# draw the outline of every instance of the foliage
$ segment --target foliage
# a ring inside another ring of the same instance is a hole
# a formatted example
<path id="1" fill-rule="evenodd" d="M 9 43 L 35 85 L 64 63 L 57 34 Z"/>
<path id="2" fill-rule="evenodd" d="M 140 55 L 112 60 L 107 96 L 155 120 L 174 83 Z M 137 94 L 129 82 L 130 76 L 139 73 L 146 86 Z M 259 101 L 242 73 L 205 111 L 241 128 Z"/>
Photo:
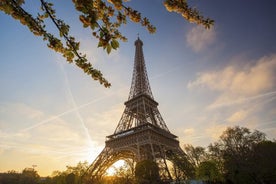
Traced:
<path id="1" fill-rule="evenodd" d="M 173 170 L 175 177 L 175 178 L 180 179 L 189 179 L 194 177 L 195 175 L 195 166 L 190 162 L 185 153 L 183 154 L 179 154 L 175 153 L 172 151 L 168 150 L 166 153 L 167 159 L 171 161 L 173 161 L 172 162 L 174 166 Z"/>
<path id="2" fill-rule="evenodd" d="M 187 156 L 188 160 L 191 164 L 192 165 L 194 170 L 195 170 L 195 177 L 200 180 L 202 180 L 208 182 L 219 182 L 223 181 L 223 178 L 219 162 L 211 157 L 210 153 L 207 152 L 204 147 L 199 146 L 195 147 L 194 146 L 189 144 L 185 144 L 184 147 L 184 151 Z"/>
<path id="3" fill-rule="evenodd" d="M 216 155 L 219 159 L 220 163 L 223 163 L 223 169 L 226 179 L 232 182 L 237 183 L 254 183 L 255 178 L 252 177 L 252 173 L 254 169 L 250 166 L 252 166 L 252 161 L 254 161 L 249 159 L 255 154 L 254 151 L 255 146 L 262 142 L 266 139 L 264 134 L 256 130 L 252 132 L 247 128 L 239 127 L 238 126 L 231 128 L 227 128 L 220 137 L 219 141 L 209 146 L 211 152 L 216 152 L 211 155 Z"/>
<path id="4" fill-rule="evenodd" d="M 15 171 L 9 171 L 6 173 L 1 173 L 0 176 L 0 183 L 3 184 L 15 184 L 19 183 L 20 174 Z"/>
<path id="5" fill-rule="evenodd" d="M 192 23 L 196 23 L 205 26 L 205 28 L 209 29 L 212 24 L 213 26 L 214 21 L 208 18 L 205 19 L 199 12 L 198 10 L 194 8 L 190 8 L 187 3 L 186 0 L 165 0 L 164 3 L 164 5 L 168 11 L 172 12 L 172 11 L 180 14 L 187 20 Z"/>
<path id="6" fill-rule="evenodd" d="M 36 171 L 32 168 L 25 168 L 22 172 L 21 176 L 19 180 L 19 184 L 34 184 L 38 183 L 40 177 L 39 176 L 37 172 L 38 171 Z"/>
<path id="7" fill-rule="evenodd" d="M 79 50 L 80 46 L 80 42 L 77 42 L 73 36 L 69 35 L 70 26 L 61 19 L 57 18 L 53 3 L 48 2 L 45 0 L 40 0 L 41 4 L 41 9 L 35 16 L 24 9 L 25 0 L 0 0 L 0 10 L 11 16 L 23 25 L 27 26 L 32 33 L 36 36 L 40 36 L 43 40 L 47 41 L 47 46 L 51 49 L 61 54 L 69 63 L 73 62 L 87 74 L 91 76 L 95 80 L 97 80 L 106 87 L 110 87 L 111 84 L 105 79 L 100 71 L 94 68 L 87 58 L 85 54 L 81 54 Z M 112 49 L 115 50 L 119 47 L 119 40 L 126 41 L 127 39 L 119 30 L 122 24 L 127 24 L 128 19 L 135 23 L 139 23 L 147 29 L 150 33 L 154 33 L 156 29 L 146 17 L 142 17 L 141 13 L 126 5 L 127 0 L 107 0 L 107 2 L 104 0 L 72 0 L 76 10 L 80 13 L 79 19 L 82 23 L 84 28 L 90 28 L 94 37 L 98 39 L 98 47 L 101 47 L 109 53 L 110 53 Z M 187 20 L 193 23 L 201 24 L 208 29 L 215 22 L 209 18 L 205 19 L 195 8 L 190 8 L 185 0 L 165 0 L 164 5 L 168 11 L 173 11 L 182 15 Z M 59 36 L 48 31 L 46 25 L 46 19 L 50 19 L 59 32 Z M 64 42 L 60 40 L 64 38 Z"/>
<path id="8" fill-rule="evenodd" d="M 159 169 L 157 164 L 156 163 L 156 162 L 149 160 L 145 160 L 140 162 L 139 161 L 136 165 L 135 170 L 135 177 L 138 184 L 159 184 L 160 182 Z"/>
<path id="9" fill-rule="evenodd" d="M 211 161 L 215 162 L 218 170 L 220 174 L 220 175 L 224 176 L 225 172 L 224 165 L 224 160 L 222 156 L 222 150 L 221 152 L 219 145 L 218 147 L 218 142 L 216 142 L 214 143 L 209 145 L 208 148 L 208 156 L 207 161 Z M 224 178 L 223 179 L 224 181 Z"/>
<path id="10" fill-rule="evenodd" d="M 223 178 L 222 173 L 220 173 L 219 169 L 215 161 L 210 160 L 208 161 L 204 161 L 199 164 L 196 170 L 196 177 L 201 180 L 209 182 L 214 182 L 214 183 L 218 182 L 223 181 Z"/>
<path id="11" fill-rule="evenodd" d="M 193 146 L 189 144 L 185 144 L 184 147 L 184 151 L 186 154 L 189 161 L 193 166 L 198 167 L 201 162 L 205 160 L 206 160 L 207 154 L 205 151 L 205 148 L 199 146 L 195 147 L 193 147 Z"/>
<path id="12" fill-rule="evenodd" d="M 82 177 L 87 170 L 88 166 L 89 166 L 87 161 L 83 162 L 80 162 L 76 165 L 78 166 L 66 166 L 67 168 L 66 170 L 62 172 L 60 171 L 53 171 L 51 178 L 48 178 L 49 182 L 48 180 L 47 184 L 77 184 L 81 183 L 82 179 Z"/>
<path id="13" fill-rule="evenodd" d="M 32 168 L 26 168 L 21 172 L 23 173 L 18 173 L 14 171 L 9 171 L 6 173 L 4 173 L 0 174 L 0 183 L 3 184 L 35 184 L 39 183 L 40 179 L 40 177 L 37 172 L 37 171 Z"/>
<path id="14" fill-rule="evenodd" d="M 125 161 L 124 165 L 123 165 L 118 168 L 114 167 L 115 171 L 114 175 L 112 177 L 112 181 L 108 183 L 113 184 L 134 184 L 135 180 L 134 171 L 134 161 L 131 159 L 129 159 Z"/>
<path id="15" fill-rule="evenodd" d="M 252 154 L 249 155 L 250 170 L 250 174 L 255 183 L 271 183 L 276 182 L 276 167 L 275 163 L 276 157 L 276 142 L 268 141 L 263 141 L 259 143 L 255 145 L 254 145 L 253 149 Z"/>
<path id="16" fill-rule="evenodd" d="M 182 180 L 186 180 L 187 178 L 186 174 L 184 174 L 186 173 L 182 171 L 181 168 L 179 168 L 176 164 L 172 164 L 172 167 L 170 169 L 171 176 L 173 180 L 177 181 L 175 182 L 180 182 Z"/>

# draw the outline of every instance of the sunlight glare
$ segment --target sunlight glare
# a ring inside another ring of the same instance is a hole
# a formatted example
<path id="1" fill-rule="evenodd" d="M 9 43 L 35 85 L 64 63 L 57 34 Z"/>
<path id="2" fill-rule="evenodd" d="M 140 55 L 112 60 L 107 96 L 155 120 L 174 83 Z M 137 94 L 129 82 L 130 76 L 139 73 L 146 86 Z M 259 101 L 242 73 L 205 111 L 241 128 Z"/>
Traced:
<path id="1" fill-rule="evenodd" d="M 108 176 L 112 176 L 116 174 L 116 169 L 117 169 L 121 167 L 125 164 L 125 161 L 123 160 L 119 160 L 112 165 L 112 166 L 107 169 L 107 171 L 106 171 Z"/>

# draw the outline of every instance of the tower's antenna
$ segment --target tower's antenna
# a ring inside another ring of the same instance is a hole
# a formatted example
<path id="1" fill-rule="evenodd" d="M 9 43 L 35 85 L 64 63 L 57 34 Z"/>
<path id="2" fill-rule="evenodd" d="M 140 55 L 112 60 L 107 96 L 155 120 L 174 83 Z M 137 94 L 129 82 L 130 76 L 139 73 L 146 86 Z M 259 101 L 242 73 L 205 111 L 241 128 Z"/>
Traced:
<path id="1" fill-rule="evenodd" d="M 138 32 L 138 37 L 135 43 L 135 55 L 133 73 L 130 91 L 128 99 L 125 103 L 125 109 L 119 122 L 113 134 L 108 136 L 105 143 L 105 147 L 103 150 L 94 161 L 89 168 L 87 173 L 89 174 L 88 178 L 90 183 L 97 183 L 98 180 L 112 164 L 119 160 L 126 159 L 130 159 L 137 163 L 144 160 L 150 160 L 157 163 L 159 169 L 160 177 L 165 180 L 171 180 L 172 178 L 168 167 L 167 160 L 171 161 L 176 167 L 182 167 L 189 168 L 189 163 L 185 154 L 180 147 L 177 137 L 169 131 L 157 107 L 158 103 L 154 100 L 149 83 L 143 53 L 143 42 L 140 40 Z"/>

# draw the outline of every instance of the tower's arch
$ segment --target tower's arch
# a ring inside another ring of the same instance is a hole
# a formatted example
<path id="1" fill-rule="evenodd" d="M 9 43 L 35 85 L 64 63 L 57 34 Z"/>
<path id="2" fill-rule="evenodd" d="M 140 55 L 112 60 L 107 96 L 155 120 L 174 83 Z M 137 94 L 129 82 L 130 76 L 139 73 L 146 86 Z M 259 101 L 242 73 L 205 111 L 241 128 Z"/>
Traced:
<path id="1" fill-rule="evenodd" d="M 175 165 L 180 167 L 185 166 L 185 168 L 189 168 L 189 163 L 185 154 L 179 146 L 179 142 L 176 136 L 170 132 L 157 107 L 158 103 L 154 100 L 148 78 L 144 59 L 142 45 L 143 47 L 143 42 L 138 38 L 135 42 L 135 56 L 132 81 L 128 100 L 125 103 L 125 109 L 119 122 L 113 134 L 108 136 L 105 143 L 105 147 L 102 151 L 90 166 L 86 175 L 85 178 L 90 183 L 97 183 L 97 179 L 101 177 L 109 167 L 117 161 L 123 159 L 132 159 L 136 162 L 144 160 L 151 160 L 157 163 L 159 167 L 159 171 L 162 178 L 168 180 L 172 179 L 167 162 L 169 160 Z"/>

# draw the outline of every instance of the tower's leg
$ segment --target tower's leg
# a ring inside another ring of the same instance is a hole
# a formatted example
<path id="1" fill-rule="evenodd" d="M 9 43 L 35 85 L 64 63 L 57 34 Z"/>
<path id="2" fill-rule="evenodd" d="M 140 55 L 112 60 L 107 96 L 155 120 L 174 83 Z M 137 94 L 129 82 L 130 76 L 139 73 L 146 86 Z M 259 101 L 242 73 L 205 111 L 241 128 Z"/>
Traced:
<path id="1" fill-rule="evenodd" d="M 193 167 L 189 161 L 188 162 L 187 156 L 179 146 L 178 148 L 166 151 L 166 155 L 169 161 L 170 160 L 174 165 L 174 166 L 178 167 L 184 174 L 187 178 L 189 177 L 193 177 L 194 175 L 194 171 Z"/>
<path id="2" fill-rule="evenodd" d="M 156 145 L 156 150 L 157 148 L 156 152 L 158 153 L 158 159 L 155 161 L 158 163 L 160 172 L 159 171 L 160 175 L 160 176 L 162 180 L 172 180 L 172 179 L 169 169 L 166 159 L 166 155 L 164 151 L 164 149 L 162 145 Z"/>
<path id="3" fill-rule="evenodd" d="M 84 183 L 95 183 L 101 178 L 105 171 L 107 166 L 112 165 L 113 163 L 111 157 L 115 156 L 116 157 L 113 152 L 110 148 L 105 147 L 102 151 L 90 166 L 87 171 L 83 178 Z"/>
<path id="4" fill-rule="evenodd" d="M 98 182 L 102 177 L 105 173 L 108 168 L 117 161 L 122 159 L 126 159 L 128 158 L 132 159 L 134 158 L 134 154 L 129 151 L 115 151 L 114 149 L 107 147 L 105 147 L 102 151 L 90 166 L 85 174 L 82 179 L 83 183 L 96 184 L 98 184 Z"/>

